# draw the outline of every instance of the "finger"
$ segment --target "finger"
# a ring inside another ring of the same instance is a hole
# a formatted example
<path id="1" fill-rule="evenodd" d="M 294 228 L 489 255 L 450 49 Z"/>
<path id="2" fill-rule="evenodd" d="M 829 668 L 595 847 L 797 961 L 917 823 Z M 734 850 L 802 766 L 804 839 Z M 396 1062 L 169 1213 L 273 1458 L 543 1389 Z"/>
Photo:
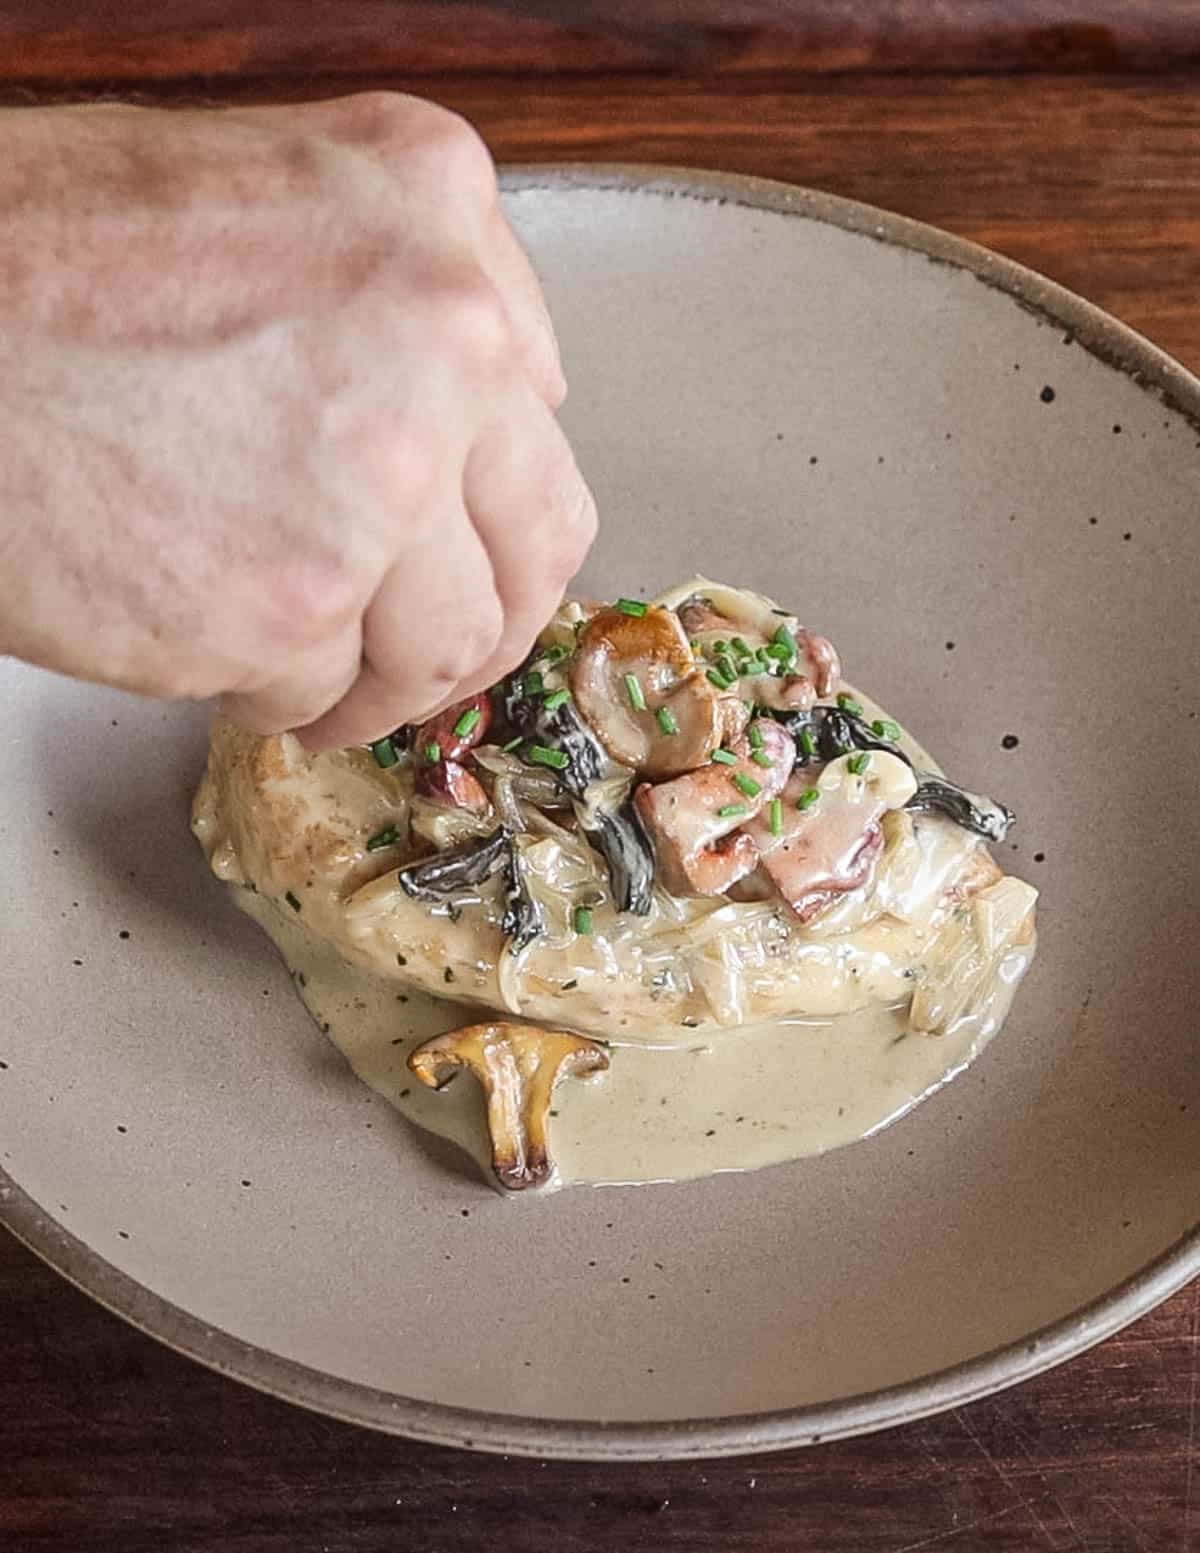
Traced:
<path id="1" fill-rule="evenodd" d="M 482 266 L 498 292 L 505 307 L 513 337 L 525 368 L 537 392 L 552 410 L 558 408 L 566 397 L 567 389 L 557 341 L 542 289 L 531 264 L 497 202 L 487 221 L 480 253 Z"/>
<path id="2" fill-rule="evenodd" d="M 504 631 L 469 692 L 494 682 L 518 664 L 558 605 L 567 582 L 581 564 L 596 533 L 596 507 L 564 435 L 552 413 L 527 384 L 517 391 L 506 415 L 484 431 L 469 455 L 464 476 L 464 497 L 469 516 L 490 559 L 496 588 L 504 610 Z"/>
<path id="3" fill-rule="evenodd" d="M 362 659 L 353 685 L 327 713 L 295 729 L 308 748 L 319 749 L 369 742 L 408 722 L 420 721 L 434 707 L 457 696 L 459 686 L 490 658 L 501 632 L 502 612 L 488 556 L 461 509 L 440 522 L 436 514 L 406 525 L 404 548 L 369 605 L 362 622 Z"/>
<path id="4" fill-rule="evenodd" d="M 324 649 L 319 658 L 309 658 L 291 667 L 287 676 L 253 689 L 227 694 L 221 699 L 221 712 L 232 721 L 260 735 L 271 735 L 311 723 L 327 712 L 345 696 L 359 674 L 361 659 L 361 632 L 357 623 L 341 640 Z"/>

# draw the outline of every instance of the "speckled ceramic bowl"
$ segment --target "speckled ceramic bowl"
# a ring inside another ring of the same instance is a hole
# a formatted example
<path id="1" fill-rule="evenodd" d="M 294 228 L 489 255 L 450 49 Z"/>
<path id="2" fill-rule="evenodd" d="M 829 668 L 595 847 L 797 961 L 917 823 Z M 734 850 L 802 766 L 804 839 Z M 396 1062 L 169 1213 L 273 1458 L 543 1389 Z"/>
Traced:
<path id="1" fill-rule="evenodd" d="M 1042 888 L 1041 953 L 1008 1028 L 968 1073 L 892 1129 L 844 1152 L 769 1171 L 663 1188 L 567 1192 L 547 1201 L 503 1200 L 467 1177 L 356 1081 L 306 1018 L 273 951 L 209 878 L 185 822 L 205 743 L 205 714 L 139 703 L 1 665 L 0 830 L 5 913 L 0 1071 L 0 1218 L 68 1277 L 155 1336 L 225 1372 L 311 1407 L 388 1430 L 485 1448 L 575 1456 L 690 1455 L 770 1448 L 885 1426 L 1010 1384 L 1091 1344 L 1177 1288 L 1200 1266 L 1200 1093 L 1194 903 L 1200 640 L 1200 383 L 1125 328 L 1028 272 L 949 237 L 838 199 L 748 180 L 608 168 L 514 174 L 508 206 L 545 279 L 574 388 L 566 417 L 606 522 L 585 587 L 630 593 L 700 568 L 786 597 L 841 645 L 850 676 L 877 694 L 967 782 L 997 790 L 1021 815 L 1005 864 Z"/>

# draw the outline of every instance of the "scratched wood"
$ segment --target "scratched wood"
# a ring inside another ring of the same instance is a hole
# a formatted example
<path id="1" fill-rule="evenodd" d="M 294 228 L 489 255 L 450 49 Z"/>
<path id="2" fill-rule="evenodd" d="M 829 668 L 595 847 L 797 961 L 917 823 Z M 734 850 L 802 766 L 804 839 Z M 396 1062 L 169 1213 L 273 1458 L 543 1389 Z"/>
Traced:
<path id="1" fill-rule="evenodd" d="M 227 0 L 25 0 L 0 8 L 0 85 L 15 102 L 120 91 L 147 101 L 254 100 L 324 94 L 370 83 L 424 90 L 471 116 L 502 158 L 640 159 L 740 170 L 816 185 L 918 216 L 1013 254 L 1098 301 L 1200 369 L 1200 108 L 1200 5 L 1190 0 L 716 0 L 264 0 L 238 6 Z M 202 1370 L 123 1326 L 0 1235 L 0 1550 L 30 1553 L 423 1553 L 677 1549 L 684 1553 L 1037 1553 L 1200 1553 L 1200 1284 L 1099 1348 L 1009 1393 L 881 1436 L 748 1461 L 660 1465 L 582 1466 L 477 1457 L 374 1436 L 291 1409 Z"/>
<path id="2" fill-rule="evenodd" d="M 661 1548 L 697 1553 L 1009 1553 L 1056 1549 L 1095 1553 L 1186 1553 L 1200 1545 L 1200 1481 L 1195 1484 L 1188 1538 L 1189 1473 L 1193 1475 L 1200 1287 L 1186 1291 L 1117 1338 L 1012 1392 L 887 1434 L 768 1457 L 706 1463 L 583 1465 L 476 1456 L 376 1436 L 290 1408 L 201 1369 L 129 1329 L 57 1278 L 15 1243 L 0 1237 L 0 1310 L 4 1357 L 0 1375 L 0 1546 L 19 1553 L 469 1553 L 502 1547 L 506 1553 L 632 1553 Z"/>
<path id="3" fill-rule="evenodd" d="M 1194 64 L 1200 57 L 1200 9 L 1193 0 L 897 0 L 265 0 L 239 5 L 217 0 L 21 0 L 0 14 L 0 74 L 11 80 L 132 81 L 203 76 L 213 80 L 251 75 L 271 79 L 359 73 L 365 60 L 386 71 L 431 74 L 449 70 L 552 72 L 876 71 L 1151 70 Z"/>

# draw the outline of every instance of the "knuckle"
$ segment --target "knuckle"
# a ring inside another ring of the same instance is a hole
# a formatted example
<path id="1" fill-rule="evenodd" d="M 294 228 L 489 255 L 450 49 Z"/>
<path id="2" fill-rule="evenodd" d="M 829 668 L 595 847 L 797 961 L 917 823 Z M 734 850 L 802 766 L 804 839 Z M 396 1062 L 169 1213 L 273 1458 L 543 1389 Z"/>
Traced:
<path id="1" fill-rule="evenodd" d="M 441 332 L 471 357 L 487 363 L 497 362 L 507 354 L 511 343 L 508 315 L 499 294 L 482 272 L 472 268 L 464 268 L 456 274 L 442 277 L 437 305 Z"/>
<path id="2" fill-rule="evenodd" d="M 309 646 L 337 638 L 359 619 L 363 605 L 361 582 L 345 554 L 332 550 L 322 555 L 284 558 L 273 570 L 269 586 L 263 589 L 267 606 L 266 636 L 270 642 L 289 647 Z"/>
<path id="3" fill-rule="evenodd" d="M 497 198 L 497 182 L 494 162 L 481 135 L 465 118 L 447 109 L 431 104 L 423 104 L 420 121 L 416 128 L 421 149 L 431 168 L 440 174 L 457 199 L 474 199 L 489 206 Z"/>
<path id="4" fill-rule="evenodd" d="M 341 107 L 347 131 L 361 144 L 379 148 L 386 148 L 402 137 L 406 138 L 411 132 L 411 124 L 419 106 L 413 99 L 405 94 L 383 90 L 374 90 L 356 94 L 342 100 Z"/>
<path id="5" fill-rule="evenodd" d="M 429 677 L 440 688 L 448 691 L 479 670 L 495 652 L 503 636 L 504 619 L 500 601 L 493 592 L 487 599 L 473 601 L 469 615 L 464 616 L 452 639 L 440 641 L 430 662 Z"/>

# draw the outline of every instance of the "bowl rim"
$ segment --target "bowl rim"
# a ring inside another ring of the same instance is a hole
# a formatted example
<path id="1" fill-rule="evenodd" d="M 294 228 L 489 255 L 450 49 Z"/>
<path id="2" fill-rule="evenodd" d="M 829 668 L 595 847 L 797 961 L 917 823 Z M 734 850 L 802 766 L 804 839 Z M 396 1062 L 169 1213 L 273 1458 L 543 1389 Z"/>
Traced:
<path id="1" fill-rule="evenodd" d="M 265 1393 L 337 1419 L 437 1444 L 485 1451 L 579 1460 L 693 1459 L 779 1450 L 872 1432 L 968 1403 L 1038 1374 L 1094 1346 L 1181 1289 L 1200 1272 L 1200 1223 L 1131 1276 L 1084 1306 L 1033 1333 L 929 1375 L 851 1397 L 751 1414 L 672 1421 L 625 1422 L 533 1417 L 478 1411 L 396 1395 L 306 1366 L 213 1326 L 137 1282 L 67 1230 L 0 1168 L 0 1224 L 54 1269 L 106 1308 L 175 1351 Z M 922 223 L 846 198 L 763 178 L 645 164 L 607 163 L 532 163 L 504 168 L 500 182 L 505 193 L 595 191 L 650 194 L 728 203 L 817 222 L 912 251 L 970 273 L 1073 338 L 1084 349 L 1155 395 L 1200 433 L 1200 379 L 1138 333 L 1046 277 L 978 245 Z"/>

